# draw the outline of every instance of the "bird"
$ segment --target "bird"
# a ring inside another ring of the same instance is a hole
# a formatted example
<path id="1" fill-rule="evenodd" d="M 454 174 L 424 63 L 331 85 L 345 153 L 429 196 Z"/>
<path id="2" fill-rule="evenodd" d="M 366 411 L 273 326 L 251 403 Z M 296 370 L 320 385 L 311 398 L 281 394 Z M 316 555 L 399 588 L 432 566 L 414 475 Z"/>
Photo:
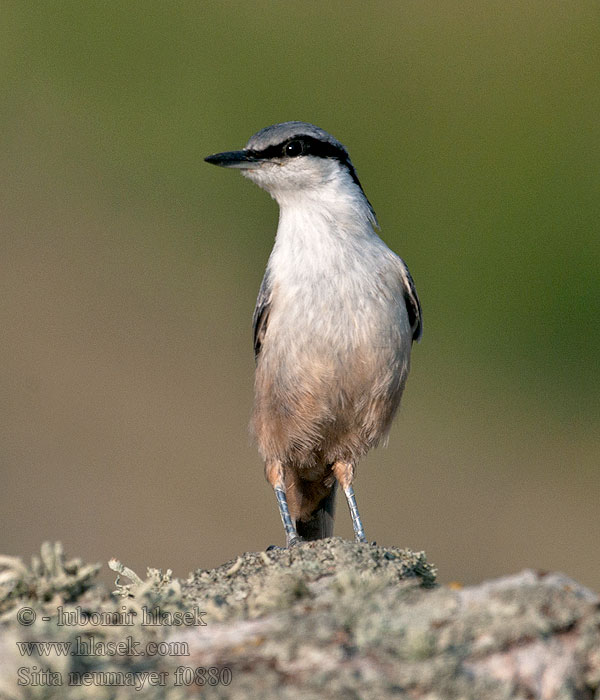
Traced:
<path id="1" fill-rule="evenodd" d="M 356 542 L 367 543 L 353 488 L 358 462 L 371 448 L 385 444 L 407 380 L 413 341 L 422 338 L 422 315 L 420 302 L 409 269 L 376 232 L 379 228 L 375 212 L 364 191 L 346 148 L 328 132 L 306 121 L 289 121 L 268 126 L 255 133 L 242 150 L 218 153 L 204 158 L 207 163 L 236 170 L 269 193 L 279 206 L 278 228 L 259 291 L 253 318 L 255 366 L 254 397 L 251 425 L 265 468 L 265 477 L 274 490 L 288 546 L 333 536 L 336 490 L 338 483 L 347 499 Z"/>

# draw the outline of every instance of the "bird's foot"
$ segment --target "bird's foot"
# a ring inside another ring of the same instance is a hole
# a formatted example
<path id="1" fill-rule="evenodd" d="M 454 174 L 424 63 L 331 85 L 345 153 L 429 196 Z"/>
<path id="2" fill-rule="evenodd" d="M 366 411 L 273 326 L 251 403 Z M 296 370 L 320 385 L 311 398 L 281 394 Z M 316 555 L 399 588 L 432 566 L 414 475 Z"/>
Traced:
<path id="1" fill-rule="evenodd" d="M 278 551 L 278 550 L 282 551 L 299 545 L 303 543 L 304 539 L 299 536 L 293 536 L 288 539 L 285 547 L 280 546 L 278 545 L 272 544 L 267 547 L 265 551 Z"/>
<path id="2" fill-rule="evenodd" d="M 299 536 L 293 536 L 287 539 L 287 548 L 291 548 L 299 545 L 304 542 L 303 538 Z"/>

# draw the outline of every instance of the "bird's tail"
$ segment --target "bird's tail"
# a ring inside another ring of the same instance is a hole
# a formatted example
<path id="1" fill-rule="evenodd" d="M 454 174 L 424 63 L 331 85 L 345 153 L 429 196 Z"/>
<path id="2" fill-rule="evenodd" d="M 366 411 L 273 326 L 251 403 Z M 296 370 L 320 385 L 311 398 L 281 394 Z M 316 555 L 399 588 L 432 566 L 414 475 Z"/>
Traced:
<path id="1" fill-rule="evenodd" d="M 298 534 L 305 540 L 309 541 L 333 536 L 335 508 L 335 500 L 337 483 L 334 481 L 329 492 L 322 499 L 308 517 L 296 520 L 296 526 Z"/>

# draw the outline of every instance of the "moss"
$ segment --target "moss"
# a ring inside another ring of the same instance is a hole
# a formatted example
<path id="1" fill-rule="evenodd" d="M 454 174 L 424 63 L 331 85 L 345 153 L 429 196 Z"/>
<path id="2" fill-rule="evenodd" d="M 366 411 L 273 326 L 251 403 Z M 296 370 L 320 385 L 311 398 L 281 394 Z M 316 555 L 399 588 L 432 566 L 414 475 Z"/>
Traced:
<path id="1" fill-rule="evenodd" d="M 95 581 L 96 565 L 87 566 L 76 560 L 66 563 L 60 545 L 46 545 L 29 567 L 16 558 L 0 558 L 0 581 L 3 634 L 0 638 L 0 698 L 88 698 L 111 700 L 131 697 L 132 689 L 99 683 L 86 687 L 17 686 L 17 668 L 29 665 L 52 670 L 66 680 L 71 672 L 143 674 L 164 672 L 165 685 L 143 684 L 143 698 L 175 700 L 199 693 L 208 698 L 422 698 L 446 700 L 547 697 L 574 698 L 592 697 L 600 682 L 600 615 L 597 596 L 560 575 L 545 576 L 530 572 L 459 590 L 435 586 L 435 571 L 423 553 L 353 543 L 334 538 L 283 550 L 243 554 L 213 570 L 198 570 L 185 581 L 173 579 L 171 573 L 149 568 L 145 580 L 115 560 L 110 565 L 120 576 L 112 595 Z M 75 641 L 91 631 L 79 627 L 57 626 L 57 607 L 69 612 L 128 614 L 134 622 L 129 626 L 104 624 L 91 630 L 98 643 L 121 642 L 129 636 L 133 643 L 168 642 L 185 655 L 116 655 L 21 657 L 15 643 L 30 640 Z M 140 623 L 146 609 L 170 619 L 166 626 L 148 626 Z M 38 615 L 33 625 L 18 625 L 16 613 L 26 605 Z M 197 612 L 196 623 L 177 625 L 174 619 Z M 178 666 L 187 669 L 183 685 L 176 684 Z M 205 686 L 197 686 L 197 669 L 204 669 Z M 221 682 L 210 686 L 208 672 Z"/>

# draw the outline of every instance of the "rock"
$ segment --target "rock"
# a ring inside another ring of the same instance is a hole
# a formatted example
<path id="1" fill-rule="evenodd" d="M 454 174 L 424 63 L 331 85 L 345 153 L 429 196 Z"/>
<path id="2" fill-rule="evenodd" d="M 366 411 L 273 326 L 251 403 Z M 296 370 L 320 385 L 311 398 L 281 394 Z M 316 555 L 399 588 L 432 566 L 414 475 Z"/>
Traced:
<path id="1" fill-rule="evenodd" d="M 467 588 L 436 586 L 435 571 L 423 554 L 332 538 L 295 547 L 243 555 L 211 571 L 198 570 L 183 582 L 152 568 L 145 582 L 117 561 L 110 565 L 133 580 L 111 596 L 97 583 L 87 588 L 66 581 L 64 601 L 57 592 L 52 601 L 31 601 L 15 583 L 20 596 L 4 597 L 4 629 L 0 644 L 0 692 L 3 698 L 131 698 L 131 683 L 137 679 L 146 698 L 175 700 L 200 694 L 207 698 L 333 698 L 459 700 L 533 699 L 548 700 L 600 700 L 600 601 L 597 595 L 564 576 L 529 571 Z M 26 639 L 72 641 L 90 629 L 57 627 L 53 610 L 60 604 L 70 611 L 83 604 L 88 611 L 132 613 L 134 625 L 103 625 L 90 631 L 100 640 L 117 642 L 131 636 L 144 650 L 149 642 L 166 644 L 164 655 L 26 658 L 14 653 L 16 642 Z M 56 672 L 65 681 L 58 695 L 51 687 L 38 689 L 17 686 L 18 667 L 36 663 Z M 26 605 L 51 615 L 50 622 L 23 627 L 16 623 L 16 610 Z M 69 684 L 70 674 L 80 669 L 96 682 L 86 687 Z M 151 610 L 163 625 L 141 625 L 144 611 Z M 23 564 L 13 561 L 14 576 L 32 579 Z"/>

